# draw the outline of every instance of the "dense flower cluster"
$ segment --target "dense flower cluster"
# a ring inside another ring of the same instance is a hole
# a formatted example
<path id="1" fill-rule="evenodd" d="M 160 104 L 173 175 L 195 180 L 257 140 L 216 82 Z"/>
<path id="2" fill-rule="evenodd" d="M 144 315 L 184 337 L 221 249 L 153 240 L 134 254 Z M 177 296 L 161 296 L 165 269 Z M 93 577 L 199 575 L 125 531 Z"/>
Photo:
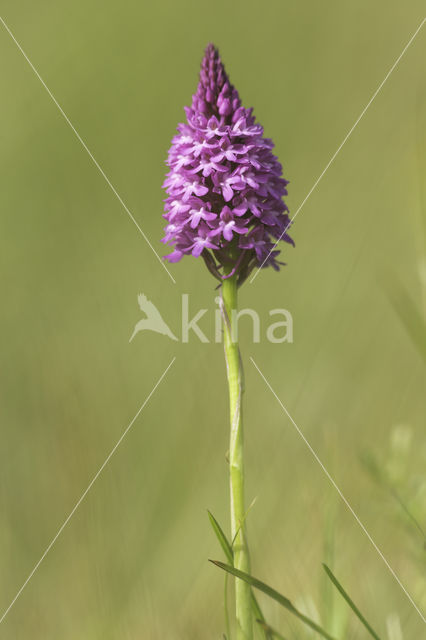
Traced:
<path id="1" fill-rule="evenodd" d="M 242 105 L 237 91 L 230 83 L 216 48 L 210 44 L 207 48 L 202 63 L 198 87 L 190 108 L 185 108 L 187 123 L 178 125 L 178 134 L 173 139 L 167 163 L 170 168 L 163 186 L 167 193 L 164 216 L 168 222 L 163 241 L 174 246 L 174 251 L 165 258 L 172 262 L 178 262 L 184 255 L 203 256 L 209 269 L 218 277 L 223 277 L 223 273 L 237 272 L 242 281 L 255 266 L 272 266 L 279 270 L 277 258 L 279 251 L 273 248 L 279 238 L 293 244 L 286 231 L 289 224 L 288 209 L 282 199 L 287 193 L 287 182 L 282 176 L 282 167 L 272 152 L 273 142 L 263 136 L 263 128 L 256 122 L 251 109 L 245 109 Z"/>

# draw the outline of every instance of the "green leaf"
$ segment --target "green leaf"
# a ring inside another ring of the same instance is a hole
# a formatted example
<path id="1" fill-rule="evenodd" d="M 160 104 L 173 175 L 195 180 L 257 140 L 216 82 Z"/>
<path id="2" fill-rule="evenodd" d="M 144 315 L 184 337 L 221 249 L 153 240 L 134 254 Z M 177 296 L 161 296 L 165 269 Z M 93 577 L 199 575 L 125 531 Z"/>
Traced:
<path id="1" fill-rule="evenodd" d="M 361 613 L 355 604 L 339 582 L 327 565 L 323 563 L 323 567 L 328 576 L 334 585 L 338 590 L 347 603 L 365 627 L 369 632 L 372 637 L 376 640 L 380 640 L 379 636 L 375 632 L 367 621 Z"/>
<path id="2" fill-rule="evenodd" d="M 209 510 L 208 515 L 213 529 L 229 563 L 233 566 L 233 551 L 231 546 L 228 540 L 219 524 L 213 515 Z"/>
<path id="3" fill-rule="evenodd" d="M 224 584 L 224 608 L 225 622 L 225 626 L 226 632 L 229 638 L 231 637 L 230 626 L 230 622 L 228 604 L 228 574 L 226 574 Z"/>
<path id="4" fill-rule="evenodd" d="M 278 592 L 264 583 L 250 575 L 222 562 L 209 560 L 214 564 L 225 571 L 245 581 L 253 587 L 258 589 L 276 601 L 308 626 L 325 638 L 329 640 L 336 640 L 323 629 L 319 625 L 296 609 L 289 599 L 282 595 Z"/>
<path id="5" fill-rule="evenodd" d="M 253 592 L 251 592 L 252 598 L 252 605 L 253 611 L 255 618 L 259 620 L 260 621 L 265 622 L 265 619 L 255 596 Z"/>
<path id="6" fill-rule="evenodd" d="M 254 616 L 257 621 L 261 626 L 263 631 L 265 640 L 273 640 L 273 634 L 266 623 L 264 616 L 257 601 L 256 597 L 251 589 L 251 593 L 252 607 Z"/>
<path id="7" fill-rule="evenodd" d="M 264 632 L 268 634 L 270 638 L 274 638 L 273 637 L 278 638 L 278 640 L 287 640 L 279 632 L 274 629 L 263 620 L 257 619 L 256 622 L 260 625 Z"/>
<path id="8" fill-rule="evenodd" d="M 224 552 L 230 564 L 233 565 L 233 550 L 227 538 L 219 524 L 211 512 L 208 510 L 208 515 L 213 529 Z M 251 592 L 252 605 L 254 616 L 264 622 L 266 621 L 255 596 L 253 592 Z M 264 633 L 265 640 L 272 640 L 272 635 L 266 631 Z M 225 599 L 226 597 L 226 582 L 225 584 Z M 226 613 L 226 618 L 228 618 Z"/>
<path id="9" fill-rule="evenodd" d="M 212 513 L 208 510 L 208 514 L 210 522 L 218 540 L 229 562 L 233 563 L 233 551 L 222 529 Z M 229 621 L 228 600 L 228 583 L 227 579 L 228 575 L 226 575 L 224 587 L 224 603 L 225 623 L 225 627 L 228 635 L 230 638 L 230 625 Z M 227 636 L 224 634 L 225 640 Z"/>

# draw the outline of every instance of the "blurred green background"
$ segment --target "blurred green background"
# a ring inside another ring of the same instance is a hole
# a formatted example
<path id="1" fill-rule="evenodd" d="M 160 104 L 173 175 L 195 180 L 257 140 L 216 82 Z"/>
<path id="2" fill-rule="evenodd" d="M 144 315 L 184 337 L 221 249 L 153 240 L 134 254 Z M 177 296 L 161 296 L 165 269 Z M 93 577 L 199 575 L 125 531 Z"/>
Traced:
<path id="1" fill-rule="evenodd" d="M 178 284 L 173 284 L 73 134 L 5 29 L 0 27 L 1 233 L 0 237 L 1 291 L 0 610 L 4 611 L 174 355 L 175 363 L 1 625 L 0 638 L 205 640 L 223 637 L 223 575 L 206 560 L 223 557 L 205 515 L 208 507 L 228 529 L 227 444 L 228 432 L 225 372 L 221 345 L 173 342 L 162 335 L 140 333 L 130 345 L 128 339 L 141 314 L 136 302 L 139 291 L 152 299 L 175 332 L 179 332 L 181 293 L 190 293 L 190 309 L 214 308 L 215 284 L 201 262 L 188 259 L 170 269 Z M 254 573 L 347 638 L 366 637 L 354 618 L 345 628 L 345 610 L 324 586 L 320 561 L 326 560 L 375 628 L 389 640 L 424 638 L 424 623 L 339 497 L 249 360 L 255 360 L 420 608 L 426 610 L 425 556 L 422 537 L 385 488 L 373 480 L 359 459 L 368 450 L 423 528 L 426 517 L 424 378 L 419 336 L 404 298 L 408 296 L 419 315 L 425 313 L 426 31 L 424 27 L 297 218 L 293 228 L 296 249 L 285 249 L 286 268 L 279 274 L 267 269 L 241 291 L 241 304 L 258 310 L 266 327 L 268 309 L 285 306 L 294 316 L 294 344 L 252 344 L 248 319 L 242 323 L 242 347 L 246 378 L 247 501 L 257 498 L 248 522 Z M 423 18 L 423 2 L 241 2 L 64 2 L 2 0 L 0 13 L 157 250 L 161 254 L 164 161 L 171 138 L 195 89 L 204 46 L 211 40 L 219 47 L 231 79 L 274 141 L 288 179 L 290 212 L 295 211 Z M 273 604 L 260 598 L 270 622 L 290 638 L 312 637 Z M 200 323 L 207 334 L 213 334 L 213 313 Z"/>

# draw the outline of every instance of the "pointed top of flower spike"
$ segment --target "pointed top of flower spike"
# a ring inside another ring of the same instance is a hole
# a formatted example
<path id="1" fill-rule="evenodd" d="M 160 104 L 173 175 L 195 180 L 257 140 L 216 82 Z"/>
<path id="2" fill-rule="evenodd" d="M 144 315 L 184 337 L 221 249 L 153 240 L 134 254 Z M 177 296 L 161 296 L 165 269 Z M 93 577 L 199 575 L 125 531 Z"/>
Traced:
<path id="1" fill-rule="evenodd" d="M 200 78 L 196 94 L 193 96 L 192 109 L 194 113 L 198 113 L 207 117 L 215 116 L 220 119 L 221 115 L 225 117 L 236 111 L 241 105 L 238 93 L 230 83 L 217 49 L 213 44 L 209 44 L 206 49 L 204 57 L 201 65 Z"/>
<path id="2" fill-rule="evenodd" d="M 263 136 L 263 128 L 256 122 L 251 110 L 243 107 L 237 91 L 230 82 L 218 51 L 213 44 L 208 44 L 201 66 L 199 83 L 190 107 L 185 108 L 187 123 L 178 125 L 178 134 L 173 139 L 167 163 L 170 168 L 163 186 L 167 193 L 164 216 L 168 222 L 163 241 L 174 246 L 174 251 L 166 257 L 170 262 L 177 262 L 185 255 L 202 256 L 211 272 L 219 279 L 237 273 L 241 283 L 256 266 L 271 266 L 278 270 L 281 263 L 276 260 L 280 250 L 274 250 L 278 239 L 294 244 L 286 232 L 289 223 L 288 210 L 282 198 L 287 194 L 287 182 L 282 176 L 282 167 L 272 152 L 273 142 Z"/>

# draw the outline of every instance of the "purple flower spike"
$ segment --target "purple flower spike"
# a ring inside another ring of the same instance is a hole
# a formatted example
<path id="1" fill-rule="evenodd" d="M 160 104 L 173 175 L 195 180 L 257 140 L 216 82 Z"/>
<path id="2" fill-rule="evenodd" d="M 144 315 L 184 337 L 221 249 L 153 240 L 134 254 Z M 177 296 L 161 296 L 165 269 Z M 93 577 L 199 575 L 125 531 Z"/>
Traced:
<path id="1" fill-rule="evenodd" d="M 211 272 L 219 278 L 225 277 L 224 270 L 237 273 L 240 284 L 256 266 L 271 266 L 278 271 L 280 264 L 275 244 L 278 239 L 294 244 L 286 232 L 290 222 L 283 196 L 287 195 L 287 182 L 282 176 L 282 166 L 272 152 L 273 144 L 271 140 L 263 137 L 263 128 L 256 122 L 251 110 L 242 107 L 238 93 L 229 80 L 216 48 L 209 43 L 202 62 L 199 83 L 190 108 L 185 108 L 187 123 L 178 125 L 178 134 L 173 139 L 167 162 L 170 169 L 163 186 L 167 193 L 164 218 L 168 221 L 163 241 L 173 246 L 173 252 L 165 257 L 171 262 L 177 262 L 185 255 L 202 256 Z"/>

